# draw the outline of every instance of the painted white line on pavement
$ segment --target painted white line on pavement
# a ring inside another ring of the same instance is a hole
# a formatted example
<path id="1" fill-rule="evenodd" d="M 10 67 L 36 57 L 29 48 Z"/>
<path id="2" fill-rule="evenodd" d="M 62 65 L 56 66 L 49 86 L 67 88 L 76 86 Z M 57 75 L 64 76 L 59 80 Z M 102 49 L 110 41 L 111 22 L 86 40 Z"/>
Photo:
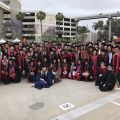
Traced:
<path id="1" fill-rule="evenodd" d="M 85 105 L 81 107 L 80 107 L 68 112 L 61 115 L 50 120 L 73 120 L 87 113 L 103 106 L 104 105 L 117 99 L 120 98 L 120 93 L 116 92 L 118 93 L 115 93 L 111 95 L 105 97 L 97 100 L 91 103 Z"/>
<path id="2" fill-rule="evenodd" d="M 120 88 L 115 88 L 116 90 L 120 90 Z"/>
<path id="3" fill-rule="evenodd" d="M 111 102 L 118 106 L 120 106 L 120 104 L 116 102 L 112 101 L 114 102 Z"/>

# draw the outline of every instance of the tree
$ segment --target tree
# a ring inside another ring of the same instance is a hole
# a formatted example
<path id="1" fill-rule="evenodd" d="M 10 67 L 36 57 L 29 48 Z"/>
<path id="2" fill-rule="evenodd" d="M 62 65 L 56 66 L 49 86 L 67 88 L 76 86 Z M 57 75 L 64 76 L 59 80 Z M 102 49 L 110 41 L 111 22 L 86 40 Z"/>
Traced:
<path id="1" fill-rule="evenodd" d="M 15 37 L 16 39 L 16 37 L 21 38 L 22 36 L 22 27 L 23 29 L 22 24 L 23 19 L 24 21 L 25 14 L 20 12 L 17 14 L 16 13 L 16 18 L 19 22 L 20 20 L 20 23 L 15 25 L 15 26 L 14 30 L 17 31 Z"/>
<path id="2" fill-rule="evenodd" d="M 64 17 L 63 13 L 60 13 L 60 12 L 56 14 L 56 19 L 59 23 L 59 32 L 58 37 L 61 37 L 60 26 L 60 22 L 63 21 Z"/>
<path id="3" fill-rule="evenodd" d="M 84 42 L 84 41 L 87 37 L 87 33 L 90 32 L 86 26 L 80 26 L 76 29 L 78 30 L 78 34 L 79 34 L 82 42 Z"/>
<path id="4" fill-rule="evenodd" d="M 16 19 L 22 22 L 23 21 L 25 16 L 24 13 L 19 12 L 16 16 Z"/>
<path id="5" fill-rule="evenodd" d="M 95 31 L 98 30 L 103 30 L 104 28 L 104 22 L 101 20 L 97 21 L 99 22 L 93 24 L 93 27 Z"/>
<path id="6" fill-rule="evenodd" d="M 104 36 L 103 35 L 105 34 L 103 34 L 105 26 L 104 28 L 104 22 L 101 20 L 99 20 L 99 21 L 93 24 L 93 27 L 95 31 L 99 31 L 97 32 L 98 36 L 98 40 L 101 41 L 103 40 Z"/>
<path id="7" fill-rule="evenodd" d="M 111 33 L 112 31 L 112 36 L 120 36 L 120 19 L 117 18 L 113 19 L 112 17 L 112 21 L 111 28 L 112 26 L 111 31 L 112 29 Z M 106 30 L 109 31 L 109 20 L 107 20 L 106 25 Z"/>
<path id="8" fill-rule="evenodd" d="M 46 13 L 42 11 L 39 11 L 37 14 L 37 19 L 40 20 L 41 28 L 41 39 L 42 41 L 43 32 L 42 25 L 42 21 L 45 20 L 46 16 Z"/>
<path id="9" fill-rule="evenodd" d="M 13 39 L 14 33 L 16 32 L 13 32 L 13 27 L 11 23 L 11 21 L 7 21 L 2 24 L 2 27 L 3 25 L 2 30 L 0 34 L 4 40 L 4 38 L 7 39 Z M 9 34 L 9 35 L 8 36 L 8 34 Z M 10 34 L 11 34 L 11 35 L 10 36 Z"/>

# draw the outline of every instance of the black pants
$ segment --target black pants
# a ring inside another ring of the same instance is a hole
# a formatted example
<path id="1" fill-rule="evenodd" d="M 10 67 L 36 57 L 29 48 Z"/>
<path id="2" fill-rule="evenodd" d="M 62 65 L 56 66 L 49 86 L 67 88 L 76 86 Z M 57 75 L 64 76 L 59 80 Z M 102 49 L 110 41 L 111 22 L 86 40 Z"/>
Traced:
<path id="1" fill-rule="evenodd" d="M 34 83 L 35 81 L 35 76 L 31 74 L 29 74 L 28 77 L 28 81 Z"/>
<path id="2" fill-rule="evenodd" d="M 99 89 L 102 91 L 110 91 L 114 89 L 115 84 L 112 84 L 108 85 L 104 83 L 103 83 L 99 85 Z"/>
<path id="3" fill-rule="evenodd" d="M 6 85 L 9 84 L 10 84 L 11 81 L 10 81 L 8 77 L 5 77 L 3 81 L 2 79 L 2 83 Z"/>

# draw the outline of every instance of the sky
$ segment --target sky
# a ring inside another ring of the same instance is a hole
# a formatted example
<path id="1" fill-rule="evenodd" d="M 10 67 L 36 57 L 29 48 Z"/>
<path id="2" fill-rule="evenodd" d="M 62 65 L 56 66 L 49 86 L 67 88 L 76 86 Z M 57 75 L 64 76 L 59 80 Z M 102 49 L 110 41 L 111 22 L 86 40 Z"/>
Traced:
<path id="1" fill-rule="evenodd" d="M 21 0 L 22 4 L 22 9 L 25 10 L 41 10 L 50 13 L 55 14 L 59 12 L 61 12 L 66 16 L 71 17 L 88 16 L 93 15 L 97 15 L 101 13 L 114 13 L 118 11 L 120 11 L 120 0 Z M 91 29 L 94 22 L 98 22 L 95 20 L 91 20 L 87 21 L 82 21 L 78 24 L 87 26 Z"/>

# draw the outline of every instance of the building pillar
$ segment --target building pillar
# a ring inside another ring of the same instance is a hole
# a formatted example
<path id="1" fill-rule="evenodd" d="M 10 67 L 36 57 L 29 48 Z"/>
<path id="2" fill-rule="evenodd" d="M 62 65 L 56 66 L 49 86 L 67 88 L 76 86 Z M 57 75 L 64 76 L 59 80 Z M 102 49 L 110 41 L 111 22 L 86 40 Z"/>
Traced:
<path id="1" fill-rule="evenodd" d="M 2 10 L 0 10 L 0 37 L 4 37 L 2 35 L 3 25 L 4 19 L 4 15 Z"/>
<path id="2" fill-rule="evenodd" d="M 109 23 L 109 41 L 111 41 L 112 35 L 112 18 L 111 15 L 108 19 Z"/>

